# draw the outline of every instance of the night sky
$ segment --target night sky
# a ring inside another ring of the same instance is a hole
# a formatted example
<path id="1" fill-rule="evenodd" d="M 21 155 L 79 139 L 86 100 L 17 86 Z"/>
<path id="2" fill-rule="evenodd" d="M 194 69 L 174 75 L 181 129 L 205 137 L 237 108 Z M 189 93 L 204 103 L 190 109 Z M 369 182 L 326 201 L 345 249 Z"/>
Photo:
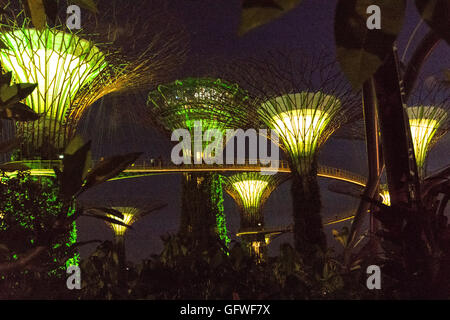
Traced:
<path id="1" fill-rule="evenodd" d="M 334 54 L 333 18 L 336 0 L 306 0 L 296 9 L 275 21 L 252 31 L 239 39 L 236 34 L 240 17 L 240 0 L 170 0 L 168 6 L 179 18 L 190 36 L 190 53 L 186 62 L 191 71 L 201 67 L 204 60 L 212 58 L 224 58 L 251 57 L 270 50 L 288 50 L 292 48 L 301 48 L 312 55 L 319 49 L 325 48 Z M 161 251 L 162 247 L 160 236 L 166 233 L 175 233 L 178 227 L 181 193 L 180 187 L 181 177 L 175 173 L 129 180 L 120 180 L 103 184 L 90 191 L 84 197 L 90 200 L 116 198 L 126 204 L 145 201 L 160 200 L 169 203 L 167 207 L 144 218 L 134 224 L 134 230 L 130 230 L 126 235 L 127 255 L 129 260 L 137 262 Z M 93 106 L 90 114 L 81 125 L 93 141 L 94 146 L 102 143 L 102 147 L 94 148 L 94 157 L 104 155 L 114 149 L 113 154 L 134 151 L 143 151 L 147 157 L 157 157 L 170 158 L 170 145 L 166 137 L 143 123 L 133 123 L 132 117 L 128 120 L 124 117 L 121 124 L 107 130 L 114 137 L 106 139 L 101 132 L 113 118 L 105 106 L 116 107 L 113 99 L 104 99 L 103 103 L 98 103 Z M 319 157 L 319 163 L 346 169 L 366 176 L 367 167 L 364 142 L 331 138 L 322 148 Z M 287 181 L 271 195 L 264 209 L 266 227 L 288 225 L 292 223 L 291 214 L 290 185 Z M 356 208 L 359 200 L 332 193 L 326 189 L 331 180 L 319 178 L 322 193 L 323 217 L 339 214 Z M 112 239 L 112 232 L 104 223 L 95 219 L 81 218 L 78 223 L 80 241 L 95 239 L 103 240 Z M 450 47 L 442 42 L 428 60 L 422 75 L 424 79 L 450 66 Z M 449 163 L 450 147 L 450 135 L 446 135 L 429 153 L 429 170 L 433 171 Z M 398 41 L 399 52 L 402 57 L 409 36 L 419 21 L 418 15 L 409 0 L 406 22 Z M 239 227 L 239 213 L 231 197 L 224 193 L 228 229 L 233 235 Z M 291 234 L 285 234 L 270 244 L 270 253 L 274 253 L 282 242 L 291 241 Z M 406 61 L 414 50 L 414 45 L 429 29 L 423 24 L 417 33 L 416 38 L 406 55 Z M 329 244 L 334 245 L 331 235 L 331 228 L 340 229 L 344 224 L 326 228 Z M 96 245 L 83 247 L 81 252 L 83 257 L 93 251 Z M 104 120 L 103 126 L 96 121 L 88 121 L 93 117 Z M 192 75 L 181 71 L 180 77 Z M 151 20 L 151 12 L 147 12 L 148 16 Z M 130 106 L 119 106 L 125 108 Z"/>

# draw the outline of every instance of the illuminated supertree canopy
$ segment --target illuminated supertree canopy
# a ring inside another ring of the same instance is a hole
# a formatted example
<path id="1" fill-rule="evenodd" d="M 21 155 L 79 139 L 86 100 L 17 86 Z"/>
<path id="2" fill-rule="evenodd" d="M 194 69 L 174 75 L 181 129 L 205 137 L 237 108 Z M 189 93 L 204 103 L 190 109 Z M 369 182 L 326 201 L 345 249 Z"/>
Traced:
<path id="1" fill-rule="evenodd" d="M 255 126 L 263 125 L 276 132 L 279 139 L 275 141 L 287 156 L 292 172 L 292 183 L 291 190 L 293 202 L 294 238 L 296 249 L 303 254 L 307 260 L 314 259 L 317 248 L 326 249 L 326 238 L 323 230 L 320 212 L 321 208 L 320 191 L 317 180 L 317 159 L 320 148 L 334 132 L 342 126 L 357 120 L 361 116 L 360 99 L 357 92 L 353 92 L 350 85 L 332 57 L 319 53 L 313 57 L 307 56 L 298 50 L 291 50 L 288 54 L 278 53 L 268 53 L 265 58 L 234 62 L 232 68 L 233 80 L 246 87 L 249 91 L 258 117 Z"/>
<path id="2" fill-rule="evenodd" d="M 413 143 L 417 165 L 419 172 L 423 172 L 424 170 L 427 154 L 432 145 L 447 131 L 446 126 L 449 120 L 445 109 L 433 106 L 411 106 L 406 109 L 408 115 L 411 132 L 411 136 Z"/>
<path id="3" fill-rule="evenodd" d="M 118 283 L 122 286 L 125 280 L 123 273 L 126 267 L 125 236 L 126 232 L 130 229 L 133 224 L 144 217 L 166 206 L 165 203 L 158 201 L 148 203 L 144 200 L 137 201 L 127 200 L 86 200 L 82 203 L 95 210 L 99 210 L 95 206 L 102 202 L 106 203 L 106 207 L 101 207 L 101 210 L 106 213 L 106 217 L 114 221 L 120 222 L 120 224 L 105 220 L 106 224 L 111 228 L 114 233 L 114 249 L 117 256 L 117 267 L 119 272 Z M 123 218 L 119 217 L 117 213 L 123 214 Z M 114 210 L 115 214 L 111 214 L 112 210 Z"/>
<path id="4" fill-rule="evenodd" d="M 288 175 L 284 174 L 264 175 L 257 172 L 244 172 L 242 173 L 238 173 L 229 177 L 224 177 L 225 183 L 225 189 L 234 200 L 238 206 L 241 213 L 241 219 L 240 230 L 254 229 L 255 230 L 264 228 L 264 221 L 263 208 L 266 201 L 275 188 L 286 179 Z"/>
<path id="5" fill-rule="evenodd" d="M 205 144 L 210 143 L 210 136 L 204 137 L 205 132 L 210 129 L 218 130 L 223 136 L 226 129 L 247 128 L 251 118 L 247 112 L 248 94 L 237 85 L 220 79 L 202 78 L 188 78 L 166 85 L 160 85 L 156 90 L 149 93 L 148 104 L 152 123 L 170 137 L 173 130 L 178 129 L 187 129 L 192 137 L 191 145 L 183 148 L 183 155 L 186 160 L 194 159 L 194 163 L 200 163 L 204 157 L 203 153 Z M 220 238 L 226 241 L 227 235 L 224 219 L 222 189 L 218 180 L 220 176 L 208 173 L 185 174 L 183 179 L 182 212 L 180 228 L 180 233 L 196 234 L 200 236 L 209 233 L 211 229 L 215 229 Z M 201 150 L 195 150 L 196 139 L 202 139 Z"/>
<path id="6" fill-rule="evenodd" d="M 28 139 L 32 139 L 34 143 L 40 146 L 43 139 L 50 139 L 55 142 L 55 147 L 60 148 L 65 143 L 64 126 L 67 122 L 67 117 L 78 93 L 81 88 L 93 80 L 107 65 L 104 54 L 90 41 L 84 40 L 75 35 L 48 28 L 41 31 L 29 28 L 22 28 L 7 32 L 2 32 L 0 39 L 7 44 L 8 49 L 0 51 L 0 61 L 5 70 L 12 71 L 15 81 L 20 82 L 37 83 L 39 87 L 26 99 L 26 103 L 36 112 L 43 115 L 41 119 L 30 124 L 22 124 L 24 132 Z M 32 130 L 26 130 L 29 126 Z"/>
<path id="7" fill-rule="evenodd" d="M 387 185 L 382 185 L 380 188 L 380 196 L 383 204 L 390 206 L 391 204 L 390 195 L 388 190 Z"/>
<path id="8" fill-rule="evenodd" d="M 226 129 L 246 128 L 249 122 L 249 114 L 245 107 L 248 103 L 248 96 L 245 90 L 239 88 L 239 86 L 220 79 L 198 78 L 188 78 L 168 85 L 161 85 L 154 91 L 149 94 L 148 103 L 155 124 L 164 130 L 170 132 L 176 129 L 188 129 L 192 137 L 203 139 L 203 149 L 206 144 L 210 142 L 211 136 L 200 136 L 194 134 L 198 129 L 202 135 L 210 129 L 215 129 L 224 134 Z M 192 145 L 190 150 L 182 150 L 185 156 L 191 155 L 194 159 L 203 155 L 201 154 L 193 154 L 195 139 L 191 140 Z"/>
<path id="9" fill-rule="evenodd" d="M 21 25 L 12 18 L 9 25 L 1 25 L 0 39 L 7 47 L 0 50 L 0 62 L 5 71 L 11 71 L 15 82 L 37 83 L 38 87 L 26 99 L 25 103 L 42 116 L 34 122 L 17 123 L 17 134 L 25 139 L 21 158 L 54 158 L 74 135 L 79 120 L 84 111 L 99 99 L 108 94 L 141 89 L 163 79 L 173 70 L 174 60 L 178 61 L 178 53 L 172 54 L 167 52 L 167 47 L 173 47 L 173 38 L 168 38 L 166 47 L 157 46 L 150 38 L 148 45 L 139 54 L 131 47 L 124 53 L 119 53 L 114 44 L 103 44 L 101 37 L 109 38 L 109 35 L 92 35 L 83 30 L 77 32 L 73 32 L 61 26 L 53 27 L 48 26 L 41 30 L 32 29 L 27 19 Z M 161 62 L 167 62 L 167 70 L 161 68 Z M 127 55 L 134 57 L 130 61 Z"/>
<path id="10" fill-rule="evenodd" d="M 239 208 L 240 214 L 240 227 L 239 232 L 251 255 L 255 256 L 260 261 L 265 259 L 266 252 L 266 248 L 268 244 L 268 239 L 263 231 L 265 226 L 263 208 L 265 203 L 273 191 L 290 176 L 285 174 L 264 175 L 258 172 L 244 172 L 235 174 L 229 177 L 224 177 L 225 183 L 225 189 L 230 196 L 234 199 Z"/>
<path id="11" fill-rule="evenodd" d="M 116 210 L 123 214 L 123 219 L 122 219 L 111 214 L 107 215 L 110 218 L 121 222 L 125 224 L 130 226 L 140 218 L 144 210 L 138 208 L 130 207 L 112 207 L 112 209 Z M 108 222 L 107 223 L 111 228 L 116 236 L 123 236 L 128 229 L 127 227 L 122 225 Z"/>
<path id="12" fill-rule="evenodd" d="M 284 150 L 288 153 L 292 163 L 299 172 L 303 172 L 309 168 L 314 159 L 317 150 L 327 139 L 334 129 L 332 123 L 339 114 L 341 110 L 341 103 L 339 99 L 333 96 L 325 94 L 321 92 L 298 92 L 300 93 L 287 94 L 268 100 L 262 104 L 259 113 L 262 119 L 274 130 L 278 133 L 281 142 Z"/>
<path id="13" fill-rule="evenodd" d="M 449 115 L 450 107 L 450 92 L 447 86 L 438 81 L 434 80 L 434 75 L 425 79 L 421 79 L 419 85 L 415 89 L 407 102 L 406 115 L 409 120 L 409 124 L 411 132 L 411 137 L 419 175 L 420 178 L 425 178 L 426 172 L 427 156 L 432 147 L 447 133 L 450 128 L 450 119 Z"/>

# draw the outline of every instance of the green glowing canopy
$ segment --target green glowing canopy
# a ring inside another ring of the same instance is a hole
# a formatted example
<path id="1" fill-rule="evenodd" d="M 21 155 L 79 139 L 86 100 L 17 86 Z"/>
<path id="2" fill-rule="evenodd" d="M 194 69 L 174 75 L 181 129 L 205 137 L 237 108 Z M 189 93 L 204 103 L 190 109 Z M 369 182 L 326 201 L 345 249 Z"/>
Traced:
<path id="1" fill-rule="evenodd" d="M 41 31 L 34 29 L 19 29 L 1 34 L 0 39 L 9 46 L 9 50 L 0 50 L 0 60 L 3 67 L 8 71 L 12 71 L 15 82 L 22 82 L 37 83 L 38 87 L 26 100 L 27 104 L 39 113 L 46 113 L 47 118 L 62 120 L 67 110 L 71 105 L 75 95 L 81 87 L 96 77 L 106 65 L 104 55 L 91 42 L 81 39 L 75 35 L 48 28 Z"/>
<path id="2" fill-rule="evenodd" d="M 5 71 L 12 71 L 14 82 L 27 83 L 37 83 L 38 87 L 26 99 L 25 103 L 42 116 L 34 123 L 18 123 L 19 132 L 30 143 L 37 149 L 46 141 L 59 149 L 64 147 L 65 141 L 66 126 L 70 119 L 70 113 L 75 107 L 76 96 L 80 89 L 96 78 L 107 65 L 104 54 L 91 42 L 80 38 L 76 34 L 67 33 L 51 28 L 47 28 L 41 31 L 30 28 L 20 28 L 0 34 L 1 41 L 9 48 L 0 50 L 0 62 Z"/>
<path id="3" fill-rule="evenodd" d="M 247 117 L 246 104 L 248 100 L 247 93 L 236 84 L 232 84 L 220 79 L 198 78 L 188 78 L 183 80 L 178 80 L 171 84 L 158 86 L 158 89 L 149 93 L 148 104 L 155 119 L 164 129 L 170 131 L 180 128 L 185 128 L 189 130 L 194 130 L 196 122 L 200 122 L 202 126 L 202 130 L 215 129 L 224 130 L 228 128 L 241 128 L 249 122 Z"/>
<path id="4" fill-rule="evenodd" d="M 247 92 L 243 90 L 236 84 L 232 84 L 221 79 L 199 78 L 189 78 L 178 80 L 172 83 L 158 86 L 158 89 L 149 93 L 147 104 L 155 122 L 162 130 L 170 133 L 176 129 L 187 129 L 191 136 L 191 150 L 183 150 L 185 155 L 190 155 L 200 158 L 202 152 L 197 150 L 193 155 L 194 144 L 201 140 L 203 149 L 213 138 L 214 134 L 209 130 L 215 130 L 223 137 L 226 130 L 231 129 L 246 128 L 251 121 L 249 113 Z"/>

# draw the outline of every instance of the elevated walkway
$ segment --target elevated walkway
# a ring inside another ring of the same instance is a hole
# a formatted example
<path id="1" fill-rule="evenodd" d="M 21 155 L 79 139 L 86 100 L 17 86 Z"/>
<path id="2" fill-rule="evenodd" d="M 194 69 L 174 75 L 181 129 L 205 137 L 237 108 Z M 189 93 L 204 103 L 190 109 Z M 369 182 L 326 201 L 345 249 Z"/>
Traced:
<path id="1" fill-rule="evenodd" d="M 143 161 L 138 161 L 127 168 L 117 177 L 110 180 L 127 179 L 162 174 L 193 172 L 264 172 L 268 173 L 272 172 L 291 173 L 288 162 L 283 160 L 272 163 L 272 166 L 260 164 L 256 162 L 247 161 L 243 164 L 208 164 L 176 165 L 168 161 L 156 161 L 145 160 Z M 7 165 L 28 168 L 32 175 L 41 176 L 54 176 L 53 167 L 61 168 L 62 160 L 33 160 L 31 161 L 20 161 L 7 163 Z M 361 186 L 365 186 L 367 179 L 365 177 L 346 170 L 322 165 L 318 165 L 318 176 L 347 182 Z"/>

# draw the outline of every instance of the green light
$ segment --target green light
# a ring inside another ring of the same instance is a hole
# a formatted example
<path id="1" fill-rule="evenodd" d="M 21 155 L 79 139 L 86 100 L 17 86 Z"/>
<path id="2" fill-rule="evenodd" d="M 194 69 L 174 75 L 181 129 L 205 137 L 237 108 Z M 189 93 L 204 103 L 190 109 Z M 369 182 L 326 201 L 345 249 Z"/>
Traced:
<path id="1" fill-rule="evenodd" d="M 223 183 L 222 178 L 219 174 L 212 174 L 211 181 L 211 198 L 212 208 L 215 213 L 216 219 L 216 227 L 218 236 L 220 240 L 224 242 L 227 247 L 231 240 L 228 235 L 225 215 L 224 208 L 223 189 L 222 184 Z"/>
<path id="2" fill-rule="evenodd" d="M 15 82 L 26 83 L 37 83 L 38 87 L 26 99 L 26 104 L 38 113 L 45 115 L 35 123 L 29 124 L 23 124 L 19 123 L 19 127 L 24 125 L 25 135 L 34 138 L 39 147 L 45 137 L 50 137 L 58 148 L 63 147 L 65 140 L 63 126 L 67 121 L 79 90 L 93 80 L 107 65 L 104 54 L 91 42 L 82 39 L 75 35 L 48 28 L 41 31 L 23 28 L 1 34 L 0 39 L 9 47 L 0 51 L 0 61 L 5 71 L 12 71 Z"/>
<path id="3" fill-rule="evenodd" d="M 220 79 L 200 78 L 188 78 L 181 81 L 176 81 L 166 85 L 161 85 L 155 90 L 149 93 L 147 104 L 152 117 L 157 125 L 170 136 L 175 129 L 187 129 L 191 135 L 191 146 L 183 145 L 183 155 L 186 163 L 199 163 L 204 159 L 205 147 L 212 142 L 214 135 L 210 132 L 211 136 L 205 136 L 206 130 L 215 129 L 223 135 L 227 129 L 247 128 L 252 119 L 249 115 L 248 100 L 247 92 L 243 90 L 236 84 L 232 84 Z M 223 194 L 221 182 L 213 175 L 207 174 L 185 174 L 183 180 L 183 196 L 180 232 L 192 232 L 191 230 L 202 230 L 215 228 L 218 237 L 227 244 L 230 240 L 227 234 L 223 205 Z M 198 180 L 195 188 L 190 180 L 193 175 Z M 210 221 L 208 217 L 215 214 L 215 221 Z M 202 145 L 196 139 L 202 138 Z M 202 201 L 192 202 L 201 197 Z M 216 145 L 221 146 L 219 141 Z M 204 228 L 206 224 L 209 228 Z"/>
<path id="4" fill-rule="evenodd" d="M 190 133 L 192 137 L 200 138 L 195 132 L 199 131 L 202 135 L 202 146 L 203 148 L 208 144 L 212 136 L 203 136 L 207 130 L 214 129 L 219 130 L 223 135 L 226 129 L 232 129 L 245 128 L 251 119 L 248 113 L 248 95 L 244 90 L 240 89 L 238 85 L 229 83 L 220 79 L 198 78 L 188 78 L 181 81 L 176 81 L 170 84 L 158 86 L 158 89 L 149 93 L 147 104 L 154 118 L 161 127 L 170 132 L 176 129 L 187 129 Z M 203 154 L 194 154 L 191 156 L 199 158 Z M 189 150 L 183 150 L 185 155 L 190 154 Z M 194 138 L 192 142 L 191 150 L 193 150 Z M 201 124 L 201 132 L 199 129 L 199 124 Z"/>

